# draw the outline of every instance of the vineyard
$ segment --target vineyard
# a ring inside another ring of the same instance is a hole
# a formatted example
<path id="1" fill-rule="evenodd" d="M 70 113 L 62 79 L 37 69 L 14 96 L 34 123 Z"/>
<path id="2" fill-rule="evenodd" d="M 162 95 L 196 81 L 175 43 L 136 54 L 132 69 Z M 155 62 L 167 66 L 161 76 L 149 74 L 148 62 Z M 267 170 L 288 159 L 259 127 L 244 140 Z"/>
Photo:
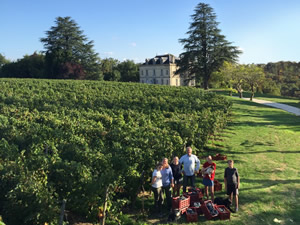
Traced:
<path id="1" fill-rule="evenodd" d="M 0 213 L 7 224 L 28 224 L 57 223 L 61 209 L 62 202 L 66 202 L 66 210 L 85 217 L 92 222 L 97 220 L 98 211 L 105 201 L 105 193 L 109 192 L 108 210 L 117 212 L 124 204 L 133 204 L 142 183 L 149 184 L 151 173 L 156 163 L 164 157 L 170 158 L 174 155 L 182 155 L 186 145 L 191 145 L 197 155 L 201 155 L 208 139 L 225 126 L 231 106 L 230 102 L 221 96 L 193 88 L 109 82 L 48 80 L 14 79 L 0 79 Z"/>

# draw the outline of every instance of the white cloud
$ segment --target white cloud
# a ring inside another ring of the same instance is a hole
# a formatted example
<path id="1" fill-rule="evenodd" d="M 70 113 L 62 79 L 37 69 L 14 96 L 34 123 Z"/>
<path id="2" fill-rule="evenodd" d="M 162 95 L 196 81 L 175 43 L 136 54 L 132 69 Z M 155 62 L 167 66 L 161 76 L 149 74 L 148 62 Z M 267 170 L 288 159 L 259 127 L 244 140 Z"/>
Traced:
<path id="1" fill-rule="evenodd" d="M 129 44 L 133 47 L 136 47 L 137 46 L 136 42 L 133 42 Z"/>
<path id="2" fill-rule="evenodd" d="M 106 56 L 110 56 L 114 55 L 114 52 L 103 52 L 102 54 Z"/>
<path id="3" fill-rule="evenodd" d="M 244 48 L 238 47 L 238 51 L 239 50 L 243 52 L 246 50 L 242 49 Z"/>

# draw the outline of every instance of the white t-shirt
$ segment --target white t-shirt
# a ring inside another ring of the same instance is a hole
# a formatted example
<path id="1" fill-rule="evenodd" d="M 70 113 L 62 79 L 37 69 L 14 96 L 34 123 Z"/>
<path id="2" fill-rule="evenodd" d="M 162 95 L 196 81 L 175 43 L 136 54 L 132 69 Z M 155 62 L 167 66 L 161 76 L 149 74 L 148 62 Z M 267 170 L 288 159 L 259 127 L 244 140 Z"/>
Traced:
<path id="1" fill-rule="evenodd" d="M 156 179 L 155 181 L 152 185 L 152 187 L 157 188 L 162 187 L 162 176 L 160 171 L 158 171 L 155 169 L 152 175 L 152 180 L 156 175 Z"/>

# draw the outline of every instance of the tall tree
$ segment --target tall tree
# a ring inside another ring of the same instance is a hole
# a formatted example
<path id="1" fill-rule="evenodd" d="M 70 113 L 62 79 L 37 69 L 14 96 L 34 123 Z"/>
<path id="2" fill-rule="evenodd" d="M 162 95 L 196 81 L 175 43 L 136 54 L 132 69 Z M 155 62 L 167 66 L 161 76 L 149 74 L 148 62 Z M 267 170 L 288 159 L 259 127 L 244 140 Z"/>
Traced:
<path id="1" fill-rule="evenodd" d="M 49 31 L 46 31 L 46 37 L 40 39 L 45 48 L 47 69 L 49 78 L 54 78 L 95 79 L 101 79 L 98 54 L 93 51 L 93 41 L 88 41 L 88 39 L 80 29 L 76 22 L 69 17 L 57 17 L 55 23 L 56 25 L 51 27 Z"/>
<path id="2" fill-rule="evenodd" d="M 118 70 L 120 71 L 121 77 L 121 81 L 126 82 L 138 82 L 139 80 L 139 68 L 137 64 L 135 64 L 133 60 L 127 60 L 123 62 L 121 62 L 118 66 Z"/>
<path id="3" fill-rule="evenodd" d="M 9 60 L 5 58 L 5 56 L 0 53 L 0 70 L 2 66 L 10 62 Z"/>
<path id="4" fill-rule="evenodd" d="M 232 43 L 227 41 L 221 31 L 218 27 L 219 22 L 216 22 L 216 15 L 211 7 L 207 4 L 203 3 L 199 3 L 194 10 L 195 13 L 191 16 L 193 21 L 190 25 L 189 30 L 186 34 L 190 37 L 181 39 L 179 41 L 183 46 L 185 50 L 180 56 L 179 67 L 178 73 L 188 73 L 188 79 L 195 79 L 198 86 L 203 77 L 203 85 L 204 89 L 208 89 L 209 81 L 213 72 L 218 70 L 222 66 L 224 61 L 235 62 L 241 52 L 237 47 L 231 45 Z"/>
<path id="5" fill-rule="evenodd" d="M 234 75 L 236 72 L 238 65 L 236 64 L 230 63 L 226 61 L 225 61 L 219 71 L 215 73 L 221 74 L 219 75 L 221 80 L 224 82 L 224 86 L 228 89 L 230 97 L 231 95 L 232 97 L 232 93 L 235 89 L 234 88 Z"/>
<path id="6" fill-rule="evenodd" d="M 119 81 L 121 77 L 120 72 L 117 68 L 120 62 L 116 59 L 110 58 L 106 58 L 102 60 L 100 65 L 101 67 L 101 71 L 103 75 L 104 80 L 109 81 Z"/>
<path id="7" fill-rule="evenodd" d="M 252 101 L 257 88 L 263 85 L 265 80 L 265 75 L 263 70 L 264 69 L 260 67 L 253 64 L 249 64 L 251 65 L 246 65 L 245 68 L 244 80 L 251 92 L 251 95 L 250 100 Z"/>

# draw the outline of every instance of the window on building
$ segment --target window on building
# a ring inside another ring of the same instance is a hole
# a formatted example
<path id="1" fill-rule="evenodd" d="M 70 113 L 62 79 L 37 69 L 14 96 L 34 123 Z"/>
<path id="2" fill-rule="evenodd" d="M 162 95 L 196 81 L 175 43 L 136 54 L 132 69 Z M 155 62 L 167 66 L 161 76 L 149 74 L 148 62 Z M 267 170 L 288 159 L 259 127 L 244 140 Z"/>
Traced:
<path id="1" fill-rule="evenodd" d="M 161 75 L 163 75 L 163 69 L 161 69 Z"/>
<path id="2" fill-rule="evenodd" d="M 161 84 L 163 85 L 164 84 L 164 80 L 162 78 L 161 80 Z"/>
<path id="3" fill-rule="evenodd" d="M 167 78 L 166 83 L 166 85 L 169 85 L 169 80 Z"/>
<path id="4" fill-rule="evenodd" d="M 154 77 L 156 75 L 155 70 L 154 68 L 153 73 Z"/>
<path id="5" fill-rule="evenodd" d="M 144 73 L 143 75 L 143 70 L 141 70 L 141 74 L 143 77 Z"/>
<path id="6" fill-rule="evenodd" d="M 144 80 L 142 78 L 141 83 L 144 83 Z"/>
<path id="7" fill-rule="evenodd" d="M 146 70 L 146 76 L 148 76 L 148 70 Z"/>
<path id="8" fill-rule="evenodd" d="M 169 71 L 167 69 L 166 71 L 166 75 L 169 75 Z"/>

